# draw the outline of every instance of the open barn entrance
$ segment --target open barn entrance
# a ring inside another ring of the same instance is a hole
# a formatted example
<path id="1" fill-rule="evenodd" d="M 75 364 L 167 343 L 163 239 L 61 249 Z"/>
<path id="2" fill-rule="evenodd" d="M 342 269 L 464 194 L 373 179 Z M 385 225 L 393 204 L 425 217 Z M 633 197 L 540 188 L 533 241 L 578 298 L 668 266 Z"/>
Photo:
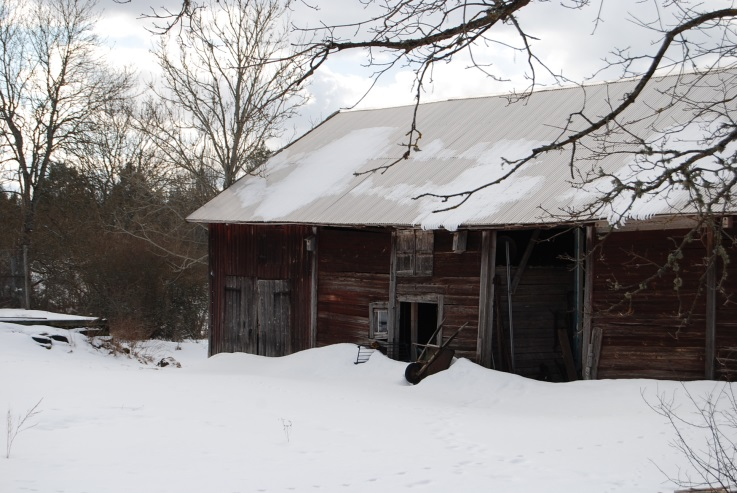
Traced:
<path id="1" fill-rule="evenodd" d="M 439 311 L 437 303 L 417 302 L 406 301 L 399 303 L 399 359 L 406 361 L 415 361 L 423 348 L 416 346 L 431 343 L 430 339 L 436 331 Z"/>
<path id="2" fill-rule="evenodd" d="M 576 379 L 579 363 L 576 359 L 578 339 L 577 328 L 581 311 L 581 293 L 582 263 L 574 261 L 584 252 L 580 229 L 551 229 L 547 230 L 498 232 L 496 243 L 495 272 L 494 279 L 493 368 L 541 380 L 564 381 Z"/>

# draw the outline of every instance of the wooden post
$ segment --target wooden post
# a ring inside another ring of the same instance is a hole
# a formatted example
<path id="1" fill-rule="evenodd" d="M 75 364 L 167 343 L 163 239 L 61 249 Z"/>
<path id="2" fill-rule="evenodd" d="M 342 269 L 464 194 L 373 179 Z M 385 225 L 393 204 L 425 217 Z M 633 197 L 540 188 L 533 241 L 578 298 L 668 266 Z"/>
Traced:
<path id="1" fill-rule="evenodd" d="M 602 340 L 602 331 L 600 327 L 595 327 L 592 332 L 591 353 L 591 358 L 590 379 L 595 380 L 598 378 L 598 369 L 601 350 Z"/>
<path id="2" fill-rule="evenodd" d="M 396 250 L 397 244 L 397 237 L 396 230 L 392 231 L 391 244 L 389 289 L 388 312 L 388 343 L 389 341 L 388 356 L 391 358 L 397 358 L 399 355 L 398 347 L 399 337 L 399 331 L 397 325 L 397 295 L 397 254 Z"/>
<path id="3" fill-rule="evenodd" d="M 219 289 L 219 293 L 223 293 L 224 289 L 220 286 L 216 286 L 216 280 L 215 273 L 216 269 L 212 268 L 212 264 L 216 257 L 214 253 L 215 249 L 214 240 L 216 234 L 214 228 L 213 224 L 208 224 L 208 258 L 211 266 L 208 270 L 209 296 L 208 338 L 208 358 L 219 352 L 219 346 L 217 346 L 217 338 L 213 337 L 216 329 L 215 318 L 218 312 L 217 318 L 222 326 L 224 309 L 221 303 L 216 303 L 221 299 L 216 294 L 216 289 Z"/>
<path id="4" fill-rule="evenodd" d="M 313 250 L 310 252 L 312 256 L 311 261 L 311 280 L 310 291 L 311 295 L 310 306 L 310 337 L 309 348 L 315 348 L 317 344 L 317 321 L 318 315 L 317 311 L 318 293 L 318 250 L 319 246 L 318 237 L 318 230 L 317 226 L 312 228 L 314 239 Z"/>
<path id="5" fill-rule="evenodd" d="M 577 367 L 580 368 L 586 363 L 585 359 L 581 359 L 586 347 L 583 341 L 583 320 L 584 280 L 585 239 L 583 228 L 579 227 L 574 230 L 575 244 L 575 259 L 574 282 L 574 303 L 575 331 L 573 341 Z"/>
<path id="6" fill-rule="evenodd" d="M 592 326 L 592 304 L 594 275 L 593 248 L 595 229 L 593 225 L 586 225 L 586 238 L 584 266 L 584 281 L 583 304 L 582 323 L 581 327 L 582 333 L 581 358 L 583 368 L 583 379 L 589 379 L 594 378 L 591 372 L 593 363 Z"/>
<path id="7" fill-rule="evenodd" d="M 713 230 L 710 228 L 707 232 L 707 260 L 708 262 L 706 276 L 706 309 L 705 320 L 706 324 L 705 339 L 705 378 L 711 380 L 715 378 L 715 370 L 714 366 L 716 343 L 716 266 L 714 236 Z"/>
<path id="8" fill-rule="evenodd" d="M 497 237 L 497 231 L 485 230 L 482 234 L 481 257 L 480 287 L 479 296 L 479 314 L 477 348 L 477 362 L 487 368 L 493 367 L 493 357 L 492 338 L 494 326 L 494 302 L 495 298 L 494 283 Z"/>
<path id="9" fill-rule="evenodd" d="M 410 358 L 412 362 L 417 361 L 418 352 L 416 344 L 419 343 L 418 338 L 418 309 L 419 307 L 417 302 L 411 302 L 410 328 L 411 336 Z"/>

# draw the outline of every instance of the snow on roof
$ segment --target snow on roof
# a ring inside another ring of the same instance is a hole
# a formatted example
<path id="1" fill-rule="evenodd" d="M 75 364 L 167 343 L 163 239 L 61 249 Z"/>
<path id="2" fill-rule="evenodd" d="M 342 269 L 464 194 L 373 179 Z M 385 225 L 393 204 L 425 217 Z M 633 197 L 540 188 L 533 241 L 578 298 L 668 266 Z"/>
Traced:
<path id="1" fill-rule="evenodd" d="M 509 170 L 508 160 L 526 156 L 532 149 L 555 140 L 572 114 L 581 110 L 590 121 L 603 116 L 632 90 L 637 81 L 629 81 L 535 92 L 528 100 L 510 104 L 508 97 L 499 96 L 422 104 L 418 109 L 417 126 L 422 134 L 418 144 L 420 150 L 403 160 L 414 106 L 338 113 L 271 158 L 257 175 L 246 176 L 188 217 L 189 221 L 207 223 L 299 223 L 303 224 L 420 226 L 426 229 L 555 223 L 585 219 L 606 219 L 616 223 L 629 203 L 627 196 L 611 203 L 607 211 L 599 211 L 596 217 L 576 217 L 572 211 L 580 211 L 611 187 L 611 178 L 585 183 L 582 178 L 599 169 L 630 182 L 641 178 L 644 156 L 633 156 L 633 136 L 615 125 L 578 145 L 575 173 L 569 168 L 570 150 L 548 153 L 522 167 L 508 179 L 480 191 L 459 207 L 437 212 L 459 203 L 460 199 L 418 198 L 422 194 L 455 194 L 494 180 Z M 648 86 L 636 105 L 620 117 L 629 130 L 652 145 L 697 146 L 705 131 L 720 122 L 694 120 L 693 101 L 725 100 L 724 91 L 735 92 L 735 85 L 723 82 L 735 78 L 737 72 L 716 72 L 691 85 L 674 76 L 660 78 Z M 652 216 L 692 212 L 689 193 L 673 186 L 665 186 L 654 195 L 639 198 L 623 218 L 644 219 Z M 585 127 L 581 116 L 570 119 L 569 131 Z M 688 87 L 688 97 L 674 100 L 676 93 Z M 649 173 L 658 172 L 657 166 L 645 163 Z M 373 171 L 397 161 L 395 165 L 383 171 Z"/>

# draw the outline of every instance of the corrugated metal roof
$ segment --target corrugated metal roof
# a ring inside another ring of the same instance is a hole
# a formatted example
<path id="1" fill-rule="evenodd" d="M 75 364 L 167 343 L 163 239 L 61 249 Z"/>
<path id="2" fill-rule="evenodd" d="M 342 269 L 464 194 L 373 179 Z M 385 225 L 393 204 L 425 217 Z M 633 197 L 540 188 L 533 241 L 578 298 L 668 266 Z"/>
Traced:
<path id="1" fill-rule="evenodd" d="M 677 77 L 663 77 L 650 84 L 633 107 L 617 119 L 628 131 L 612 123 L 610 130 L 584 140 L 578 148 L 573 177 L 569 166 L 571 151 L 550 152 L 523 167 L 506 180 L 476 193 L 457 209 L 435 212 L 457 203 L 459 199 L 416 198 L 423 193 L 450 194 L 466 191 L 499 177 L 509 168 L 502 160 L 522 157 L 535 147 L 554 141 L 568 122 L 568 132 L 585 127 L 585 120 L 574 112 L 580 111 L 591 121 L 605 114 L 634 88 L 636 80 L 536 92 L 527 101 L 510 104 L 504 95 L 424 104 L 418 109 L 419 151 L 384 171 L 372 171 L 402 158 L 414 108 L 410 106 L 338 113 L 270 159 L 257 176 L 246 176 L 187 218 L 193 222 L 262 223 L 296 223 L 330 225 L 374 225 L 421 226 L 429 229 L 554 223 L 580 219 L 570 212 L 583 210 L 610 181 L 606 180 L 584 185 L 581 177 L 597 169 L 631 180 L 638 179 L 628 171 L 635 161 L 630 151 L 640 147 L 635 136 L 655 143 L 670 131 L 695 121 L 694 110 L 697 102 L 726 100 L 737 95 L 736 71 L 715 72 L 694 84 L 695 74 L 680 82 Z M 626 215 L 636 219 L 691 210 L 689 193 L 676 189 L 639 199 Z M 586 219 L 615 218 L 623 206 L 615 201 L 608 210 L 601 210 Z M 725 114 L 735 110 L 731 100 L 721 109 Z M 668 139 L 681 138 L 689 127 Z M 706 125 L 708 116 L 701 115 L 700 125 Z"/>

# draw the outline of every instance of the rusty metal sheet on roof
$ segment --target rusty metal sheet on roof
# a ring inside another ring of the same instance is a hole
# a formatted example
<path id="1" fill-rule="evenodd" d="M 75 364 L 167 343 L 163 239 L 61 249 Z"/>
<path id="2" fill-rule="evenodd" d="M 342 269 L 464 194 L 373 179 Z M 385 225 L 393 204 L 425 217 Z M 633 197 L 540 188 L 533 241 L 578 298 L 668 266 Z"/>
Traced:
<path id="1" fill-rule="evenodd" d="M 587 182 L 586 176 L 603 171 L 622 180 L 637 180 L 635 158 L 631 152 L 640 145 L 638 139 L 656 142 L 664 135 L 679 137 L 694 119 L 693 101 L 725 100 L 724 90 L 735 96 L 737 71 L 716 72 L 689 86 L 689 95 L 672 104 L 679 94 L 677 77 L 664 77 L 649 85 L 636 104 L 617 119 L 626 124 L 627 132 L 615 124 L 580 143 L 571 169 L 571 148 L 550 152 L 527 164 L 496 185 L 483 186 L 505 175 L 510 169 L 509 161 L 526 156 L 531 150 L 586 126 L 578 111 L 592 121 L 605 114 L 635 87 L 636 80 L 537 92 L 525 101 L 513 103 L 501 96 L 421 104 L 416 124 L 421 133 L 417 150 L 407 159 L 403 159 L 414 107 L 410 106 L 338 113 L 271 158 L 256 176 L 244 177 L 187 218 L 202 223 L 293 223 L 331 225 L 375 225 L 416 226 L 428 229 L 557 223 L 591 219 L 607 219 L 614 223 L 624 209 L 626 218 L 640 219 L 690 211 L 690 194 L 676 187 L 639 199 L 630 209 L 615 201 L 593 213 L 586 208 L 611 185 L 611 178 Z M 463 193 L 476 190 L 469 198 Z M 690 145 L 699 140 L 692 135 Z M 680 133 L 668 134 L 676 127 Z"/>

